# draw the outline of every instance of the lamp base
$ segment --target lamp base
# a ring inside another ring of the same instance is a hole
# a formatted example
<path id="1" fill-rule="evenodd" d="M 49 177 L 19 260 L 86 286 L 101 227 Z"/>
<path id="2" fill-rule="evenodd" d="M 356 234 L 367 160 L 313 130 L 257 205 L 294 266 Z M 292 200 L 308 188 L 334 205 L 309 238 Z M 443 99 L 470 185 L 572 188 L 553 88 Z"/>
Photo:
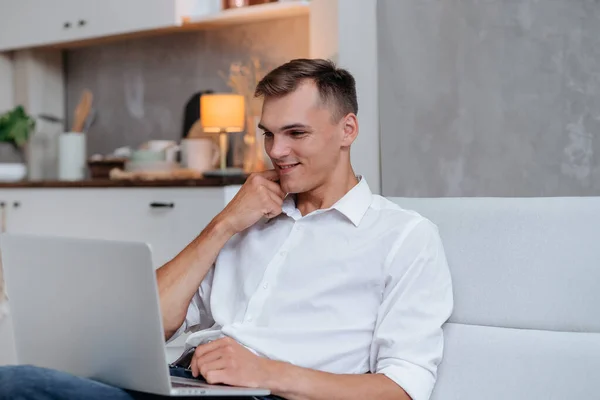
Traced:
<path id="1" fill-rule="evenodd" d="M 231 168 L 220 169 L 216 169 L 203 172 L 203 176 L 208 177 L 223 177 L 240 176 L 245 175 L 243 169 L 230 167 Z"/>

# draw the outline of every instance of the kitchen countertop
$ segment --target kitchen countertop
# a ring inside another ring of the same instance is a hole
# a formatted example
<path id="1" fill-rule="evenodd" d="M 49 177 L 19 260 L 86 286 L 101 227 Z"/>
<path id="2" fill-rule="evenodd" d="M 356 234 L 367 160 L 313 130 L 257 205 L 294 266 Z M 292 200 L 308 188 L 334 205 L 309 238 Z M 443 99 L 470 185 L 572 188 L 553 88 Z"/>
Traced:
<path id="1" fill-rule="evenodd" d="M 120 180 L 100 179 L 77 181 L 57 181 L 59 180 L 37 181 L 0 182 L 0 189 L 9 188 L 129 188 L 152 187 L 218 187 L 232 185 L 242 185 L 245 181 L 247 176 L 238 176 L 234 177 L 216 177 L 197 179 L 175 180 L 176 179 L 162 180 Z"/>

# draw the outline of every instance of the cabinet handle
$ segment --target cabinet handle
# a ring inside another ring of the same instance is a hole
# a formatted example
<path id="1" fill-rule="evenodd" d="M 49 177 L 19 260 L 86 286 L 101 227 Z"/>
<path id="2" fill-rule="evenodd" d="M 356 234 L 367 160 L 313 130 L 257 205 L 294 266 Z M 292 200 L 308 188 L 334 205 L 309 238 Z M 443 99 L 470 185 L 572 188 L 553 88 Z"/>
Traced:
<path id="1" fill-rule="evenodd" d="M 71 23 L 69 22 L 65 22 L 63 25 L 64 29 L 67 29 L 71 27 Z"/>
<path id="2" fill-rule="evenodd" d="M 21 202 L 16 201 L 14 202 L 13 203 L 13 208 L 19 208 L 21 204 L 19 203 Z"/>
<path id="3" fill-rule="evenodd" d="M 174 208 L 175 206 L 176 205 L 172 202 L 170 203 L 158 202 L 154 202 L 150 203 L 150 205 L 151 208 Z"/>
<path id="4" fill-rule="evenodd" d="M 85 25 L 86 25 L 87 21 L 82 19 L 78 21 L 78 25 L 81 27 Z"/>

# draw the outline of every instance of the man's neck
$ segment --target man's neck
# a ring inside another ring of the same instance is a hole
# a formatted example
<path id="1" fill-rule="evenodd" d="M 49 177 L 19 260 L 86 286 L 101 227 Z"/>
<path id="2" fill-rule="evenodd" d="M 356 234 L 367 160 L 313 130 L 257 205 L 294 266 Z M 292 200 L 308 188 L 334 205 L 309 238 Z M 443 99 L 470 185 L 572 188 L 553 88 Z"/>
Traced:
<path id="1" fill-rule="evenodd" d="M 303 193 L 299 193 L 296 198 L 296 206 L 303 216 L 304 216 L 316 210 L 330 208 L 347 193 L 359 182 L 351 167 L 347 171 L 341 178 L 332 177 L 327 182 L 311 191 Z"/>

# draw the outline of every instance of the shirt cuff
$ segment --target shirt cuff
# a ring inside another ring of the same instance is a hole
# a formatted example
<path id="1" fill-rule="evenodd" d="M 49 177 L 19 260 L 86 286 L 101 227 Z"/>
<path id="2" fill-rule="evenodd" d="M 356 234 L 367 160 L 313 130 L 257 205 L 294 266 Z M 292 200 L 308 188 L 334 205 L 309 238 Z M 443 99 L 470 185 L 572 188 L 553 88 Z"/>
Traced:
<path id="1" fill-rule="evenodd" d="M 410 396 L 412 400 L 428 400 L 430 397 L 435 383 L 435 379 L 429 371 L 416 365 L 403 361 L 397 361 L 392 365 L 385 366 L 376 372 L 385 375 L 401 387 Z"/>

